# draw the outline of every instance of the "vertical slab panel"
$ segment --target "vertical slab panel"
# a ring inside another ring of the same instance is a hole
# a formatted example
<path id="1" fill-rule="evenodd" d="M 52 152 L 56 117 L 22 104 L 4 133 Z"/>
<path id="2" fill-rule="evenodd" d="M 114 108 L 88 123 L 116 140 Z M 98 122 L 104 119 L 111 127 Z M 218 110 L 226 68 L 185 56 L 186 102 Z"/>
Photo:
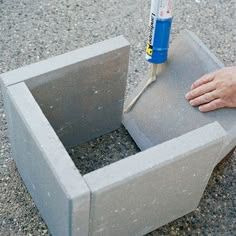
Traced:
<path id="1" fill-rule="evenodd" d="M 59 137 L 65 146 L 71 147 L 87 141 L 96 137 L 112 131 L 118 128 L 121 124 L 125 92 L 129 60 L 129 43 L 123 36 L 119 36 L 70 52 L 2 74 L 1 78 L 5 87 L 14 84 L 25 81 L 31 92 Z"/>
<path id="2" fill-rule="evenodd" d="M 186 30 L 182 32 L 173 42 L 170 48 L 169 56 L 167 64 L 162 69 L 158 75 L 157 81 L 150 86 L 140 98 L 130 112 L 124 114 L 123 123 L 141 150 L 144 150 L 174 138 L 213 122 L 218 121 L 228 132 L 236 123 L 236 109 L 226 108 L 211 112 L 205 113 L 200 112 L 197 107 L 193 109 L 185 98 L 185 94 L 189 91 L 193 82 L 202 76 L 210 72 L 215 71 L 223 67 L 223 65 L 195 35 L 191 32 Z M 146 82 L 145 79 L 140 85 L 126 101 L 126 107 L 135 95 L 139 92 Z"/>
<path id="3" fill-rule="evenodd" d="M 174 139 L 159 145 L 98 170 L 85 175 L 84 177 L 92 193 L 91 199 L 90 236 L 111 236 L 132 235 L 141 236 L 194 210 L 197 206 L 201 198 L 213 169 L 224 142 L 226 133 L 222 127 L 217 123 L 213 123 Z"/>
<path id="4" fill-rule="evenodd" d="M 7 87 L 7 109 L 9 120 L 10 139 L 12 144 L 13 156 L 16 162 L 20 174 L 25 184 L 40 212 L 43 218 L 47 224 L 51 233 L 58 236 L 70 236 L 75 235 L 88 236 L 88 227 L 90 204 L 90 192 L 86 184 L 55 133 L 34 99 L 24 82 Z"/>
<path id="5" fill-rule="evenodd" d="M 65 146 L 70 147 L 77 145 L 114 130 L 120 127 L 122 119 L 123 107 L 129 60 L 129 43 L 122 37 L 117 37 L 70 53 L 61 55 L 56 61 L 62 66 L 56 70 L 52 70 L 39 78 L 33 77 L 25 82 L 33 95 L 59 137 Z M 69 60 L 74 62 L 63 66 Z"/>

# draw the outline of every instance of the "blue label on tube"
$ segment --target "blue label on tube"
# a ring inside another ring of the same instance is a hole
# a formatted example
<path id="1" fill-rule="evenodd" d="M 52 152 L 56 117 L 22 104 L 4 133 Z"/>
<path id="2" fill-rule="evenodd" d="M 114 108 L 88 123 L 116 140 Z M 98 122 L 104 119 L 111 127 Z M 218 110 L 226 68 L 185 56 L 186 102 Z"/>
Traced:
<path id="1" fill-rule="evenodd" d="M 157 18 L 156 21 L 153 38 L 153 45 L 147 44 L 146 52 L 147 56 L 146 57 L 148 62 L 155 64 L 160 64 L 166 62 L 168 57 L 169 40 L 170 36 L 171 26 L 172 22 L 172 18 L 166 19 L 161 19 Z"/>

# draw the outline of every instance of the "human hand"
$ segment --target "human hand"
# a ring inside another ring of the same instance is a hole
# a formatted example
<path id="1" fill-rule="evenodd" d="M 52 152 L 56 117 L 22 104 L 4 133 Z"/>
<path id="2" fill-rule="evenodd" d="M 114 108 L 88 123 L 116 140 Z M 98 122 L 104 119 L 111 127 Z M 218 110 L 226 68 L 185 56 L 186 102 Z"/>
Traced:
<path id="1" fill-rule="evenodd" d="M 187 93 L 185 97 L 189 102 L 191 106 L 199 106 L 199 110 L 202 112 L 206 112 L 214 110 L 225 107 L 236 107 L 236 66 L 234 67 L 226 67 L 212 73 L 205 75 L 196 81 L 192 84 L 190 92 Z"/>

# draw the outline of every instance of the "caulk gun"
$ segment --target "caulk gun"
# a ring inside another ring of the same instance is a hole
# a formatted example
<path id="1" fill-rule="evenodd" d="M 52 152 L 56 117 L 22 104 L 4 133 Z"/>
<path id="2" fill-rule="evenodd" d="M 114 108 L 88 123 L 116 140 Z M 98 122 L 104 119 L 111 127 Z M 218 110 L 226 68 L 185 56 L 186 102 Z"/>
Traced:
<path id="1" fill-rule="evenodd" d="M 172 14 L 173 5 L 173 0 L 152 0 L 151 5 L 151 9 L 149 25 L 149 35 L 146 48 L 146 60 L 151 63 L 151 67 L 150 76 L 147 82 L 143 88 L 138 94 L 131 102 L 128 106 L 123 112 L 128 112 L 134 105 L 138 99 L 146 89 L 149 85 L 155 81 L 158 73 L 158 68 L 159 64 L 165 63 L 167 60 L 168 54 L 169 42 L 171 27 L 173 17 Z"/>

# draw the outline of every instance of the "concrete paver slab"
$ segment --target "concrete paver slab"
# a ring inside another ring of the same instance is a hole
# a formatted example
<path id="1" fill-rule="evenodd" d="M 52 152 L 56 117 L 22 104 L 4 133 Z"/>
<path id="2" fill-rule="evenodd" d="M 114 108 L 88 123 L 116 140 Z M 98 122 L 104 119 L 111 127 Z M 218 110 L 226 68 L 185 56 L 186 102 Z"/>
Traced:
<path id="1" fill-rule="evenodd" d="M 10 138 L 12 146 L 13 156 L 20 174 L 35 203 L 40 211 L 51 232 L 55 235 L 61 236 L 70 235 L 88 235 L 88 228 L 90 204 L 90 191 L 59 139 L 47 120 L 42 113 L 39 107 L 27 87 L 24 83 L 20 83 L 7 87 L 7 104 Z"/>
<path id="2" fill-rule="evenodd" d="M 222 127 L 217 123 L 213 123 L 161 144 L 103 168 L 85 175 L 84 177 L 91 191 L 90 236 L 107 236 L 134 235 L 141 236 L 190 212 L 196 209 L 201 198 L 210 176 L 213 170 L 215 162 L 224 143 L 226 133 Z"/>
<path id="3" fill-rule="evenodd" d="M 206 113 L 199 112 L 198 108 L 194 108 L 190 106 L 185 98 L 185 94 L 189 91 L 191 85 L 194 81 L 207 73 L 211 72 L 223 67 L 223 65 L 195 35 L 191 32 L 186 30 L 182 32 L 172 44 L 170 50 L 168 63 L 163 69 L 159 75 L 157 81 L 147 89 L 130 112 L 124 114 L 123 123 L 139 147 L 143 150 L 171 139 L 178 137 L 183 134 L 213 122 L 217 121 L 229 132 L 236 124 L 236 110 L 228 108 Z M 143 81 L 126 101 L 126 106 L 138 92 L 146 81 Z"/>

